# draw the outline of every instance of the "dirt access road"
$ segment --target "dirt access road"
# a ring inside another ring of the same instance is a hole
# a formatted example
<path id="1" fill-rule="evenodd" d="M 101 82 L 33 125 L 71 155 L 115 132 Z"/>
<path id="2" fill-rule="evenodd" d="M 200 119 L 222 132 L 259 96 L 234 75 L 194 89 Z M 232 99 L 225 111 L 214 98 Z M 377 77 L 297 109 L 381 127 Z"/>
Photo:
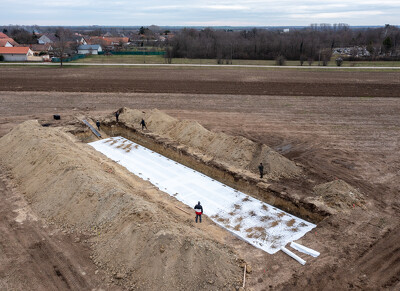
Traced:
<path id="1" fill-rule="evenodd" d="M 110 113 L 123 106 L 144 109 L 159 108 L 175 117 L 196 120 L 209 129 L 242 136 L 267 144 L 304 167 L 308 178 L 302 181 L 283 181 L 282 185 L 295 184 L 297 191 L 293 195 L 301 196 L 311 191 L 313 185 L 339 178 L 360 189 L 367 196 L 368 210 L 356 209 L 353 212 L 329 218 L 318 225 L 317 233 L 313 237 L 307 236 L 303 242 L 321 251 L 321 257 L 312 261 L 309 268 L 294 267 L 288 270 L 286 283 L 282 283 L 281 288 L 316 288 L 329 285 L 344 288 L 396 288 L 400 274 L 398 241 L 400 214 L 399 194 L 400 162 L 400 98 L 400 72 L 350 72 L 346 71 L 320 72 L 301 70 L 219 69 L 115 68 L 69 68 L 1 67 L 0 75 L 0 137 L 8 132 L 15 124 L 33 118 L 56 125 L 67 125 L 78 114 L 95 117 Z M 273 276 L 267 270 L 278 270 L 283 256 L 273 256 L 272 265 L 265 266 L 264 262 L 270 258 L 250 248 L 243 248 L 238 251 L 255 266 L 249 281 L 250 286 L 256 290 L 268 289 Z M 62 121 L 53 121 L 51 116 L 56 113 L 62 115 Z M 21 267 L 27 278 L 33 278 L 28 268 Z M 11 237 L 17 235 L 9 231 Z M 5 208 L 5 213 L 12 208 Z"/>

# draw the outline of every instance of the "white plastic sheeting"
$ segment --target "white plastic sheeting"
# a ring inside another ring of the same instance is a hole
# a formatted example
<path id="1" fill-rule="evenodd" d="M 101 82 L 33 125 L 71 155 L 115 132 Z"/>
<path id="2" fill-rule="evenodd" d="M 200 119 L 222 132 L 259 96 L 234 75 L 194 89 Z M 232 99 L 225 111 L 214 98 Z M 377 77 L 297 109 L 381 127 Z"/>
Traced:
<path id="1" fill-rule="evenodd" d="M 230 231 L 247 242 L 271 254 L 276 253 L 289 242 L 299 239 L 316 226 L 315 225 L 229 187 L 207 176 L 126 139 L 122 137 L 113 137 L 90 143 L 90 145 L 141 178 L 149 181 L 163 191 L 192 208 L 200 201 L 204 209 L 204 214 L 208 215 L 214 222 Z"/>

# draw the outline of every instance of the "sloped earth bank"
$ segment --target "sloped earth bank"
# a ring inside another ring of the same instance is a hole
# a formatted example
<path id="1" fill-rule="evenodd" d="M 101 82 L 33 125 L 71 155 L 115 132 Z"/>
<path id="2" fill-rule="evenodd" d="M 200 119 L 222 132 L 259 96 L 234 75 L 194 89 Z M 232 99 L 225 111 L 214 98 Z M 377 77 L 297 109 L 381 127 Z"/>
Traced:
<path id="1" fill-rule="evenodd" d="M 51 223 L 47 223 L 35 215 L 30 206 L 13 182 L 13 177 L 0 167 L 0 191 L 1 195 L 0 206 L 0 290 L 65 290 L 69 289 L 78 290 L 104 290 L 110 288 L 121 290 L 117 285 L 110 284 L 104 271 L 98 269 L 90 259 L 90 249 L 87 243 L 87 238 L 84 234 L 62 231 Z"/>
<path id="2" fill-rule="evenodd" d="M 37 121 L 27 121 L 17 127 L 8 134 L 0 139 L 0 155 L 2 164 L 9 169 L 19 188 L 37 215 L 64 228 L 71 233 L 82 233 L 91 235 L 92 258 L 97 266 L 113 275 L 118 284 L 128 288 L 136 288 L 142 290 L 186 290 L 190 288 L 209 290 L 231 289 L 241 284 L 242 270 L 239 266 L 242 262 L 229 247 L 207 237 L 205 233 L 178 218 L 167 207 L 153 202 L 144 189 L 153 188 L 151 184 L 134 177 L 125 177 L 129 175 L 121 168 L 84 144 L 78 143 L 73 136 L 56 129 L 42 127 Z"/>
<path id="3" fill-rule="evenodd" d="M 278 190 L 298 199 L 318 196 L 312 189 L 317 185 L 339 179 L 343 180 L 363 194 L 366 202 L 364 209 L 357 206 L 324 219 L 314 231 L 303 238 L 300 242 L 321 252 L 321 257 L 315 258 L 304 257 L 308 262 L 304 268 L 280 252 L 273 256 L 261 252 L 224 233 L 206 220 L 196 228 L 232 247 L 248 262 L 252 264 L 252 273 L 247 276 L 245 285 L 254 290 L 343 290 L 347 289 L 380 290 L 399 290 L 399 265 L 400 255 L 398 250 L 400 213 L 399 195 L 400 159 L 399 149 L 400 103 L 397 98 L 390 98 L 383 91 L 366 89 L 380 98 L 366 98 L 358 88 L 367 88 L 366 83 L 377 82 L 385 85 L 391 93 L 397 93 L 391 85 L 400 81 L 398 73 L 366 72 L 359 74 L 339 72 L 326 74 L 316 73 L 313 79 L 301 72 L 277 72 L 272 70 L 267 78 L 279 79 L 281 94 L 290 91 L 293 96 L 268 96 L 269 90 L 257 96 L 244 95 L 186 94 L 105 93 L 93 83 L 96 74 L 75 74 L 76 78 L 89 78 L 96 93 L 74 92 L 0 92 L 0 136 L 6 135 L 15 125 L 29 119 L 39 119 L 42 124 L 73 130 L 85 117 L 95 119 L 111 113 L 121 106 L 136 108 L 158 108 L 177 118 L 196 120 L 208 129 L 246 137 L 253 141 L 266 144 L 300 165 L 305 175 L 297 179 L 282 179 L 270 184 Z M 26 90 L 26 85 L 37 86 L 31 79 L 32 75 L 43 78 L 42 90 L 49 90 L 49 76 L 54 74 L 19 68 L 15 75 L 17 88 L 1 77 L 11 90 Z M 8 265 L 19 266 L 15 269 L 4 266 L 4 270 L 18 270 L 19 278 L 26 280 L 25 284 L 38 281 L 39 273 L 45 267 L 41 264 L 33 275 L 29 264 L 21 263 L 21 254 L 10 253 Z M 174 202 L 166 199 L 151 188 L 141 188 L 151 199 L 155 199 L 171 212 L 175 209 Z M 14 247 L 12 238 L 20 235 L 25 228 L 17 227 L 7 223 L 6 227 L 14 230 L 2 238 L 2 249 Z M 297 81 L 305 83 L 307 92 L 294 91 L 286 84 L 293 79 L 293 75 L 297 76 Z M 56 236 L 56 240 L 69 255 L 77 250 L 72 248 L 64 236 Z M 326 90 L 328 97 L 318 97 L 318 90 L 326 87 L 318 81 L 321 77 L 334 85 Z M 177 209 L 173 216 L 192 223 L 193 217 Z M 18 216 L 1 204 L 1 219 L 6 215 L 12 217 Z M 244 78 L 257 78 L 255 74 L 231 72 Z M 354 87 L 354 95 L 343 89 L 343 82 Z M 31 226 L 24 223 L 28 232 L 24 233 L 27 241 L 32 241 L 29 230 Z M 109 89 L 114 92 L 120 88 L 125 89 L 126 80 L 121 80 L 121 86 Z M 204 69 L 203 75 L 213 79 L 213 72 Z M 171 92 L 180 92 L 171 79 Z M 73 91 L 73 83 L 65 81 L 64 86 Z M 154 78 L 150 85 L 157 83 L 158 77 L 148 75 L 144 78 Z M 52 120 L 55 113 L 61 113 L 61 120 Z M 34 262 L 43 258 L 39 256 L 29 260 Z M 61 70 L 64 75 L 77 73 Z M 220 92 L 230 92 L 219 85 Z M 6 181 L 17 181 L 5 175 Z M 4 256 L 0 259 L 2 268 L 5 261 Z M 15 276 L 16 272 L 9 271 L 8 275 Z M 129 76 L 124 71 L 119 76 Z M 90 271 L 85 276 L 95 276 Z M 123 176 L 127 181 L 133 177 Z M 168 73 L 160 72 L 159 77 Z M 301 97 L 304 93 L 310 97 Z"/>
<path id="4" fill-rule="evenodd" d="M 119 118 L 120 122 L 116 123 L 114 117 L 101 119 L 102 123 L 102 130 L 110 136 L 122 136 L 168 157 L 232 187 L 300 217 L 316 222 L 321 220 L 328 215 L 327 208 L 322 206 L 317 208 L 314 203 L 309 202 L 289 196 L 285 191 L 276 191 L 268 182 L 277 181 L 282 178 L 300 177 L 303 171 L 293 162 L 279 154 L 264 144 L 257 143 L 243 137 L 233 136 L 222 133 L 216 133 L 208 130 L 195 121 L 178 120 L 158 110 L 143 111 L 126 108 L 121 108 Z M 263 162 L 265 175 L 262 180 L 259 175 L 258 164 Z M 142 118 L 146 119 L 149 130 L 139 130 Z M 76 133 L 86 140 L 88 135 L 92 137 L 91 133 L 87 129 L 85 133 Z"/>

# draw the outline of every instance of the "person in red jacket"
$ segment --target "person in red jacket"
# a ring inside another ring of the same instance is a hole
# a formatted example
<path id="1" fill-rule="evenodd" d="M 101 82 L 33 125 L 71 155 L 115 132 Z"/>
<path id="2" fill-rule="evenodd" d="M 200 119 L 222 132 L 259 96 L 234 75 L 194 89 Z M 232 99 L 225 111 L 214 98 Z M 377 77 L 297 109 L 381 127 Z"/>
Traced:
<path id="1" fill-rule="evenodd" d="M 198 220 L 198 218 L 201 224 L 202 220 L 201 216 L 203 212 L 203 208 L 199 201 L 197 205 L 194 207 L 196 215 L 196 219 L 195 220 L 197 224 Z"/>

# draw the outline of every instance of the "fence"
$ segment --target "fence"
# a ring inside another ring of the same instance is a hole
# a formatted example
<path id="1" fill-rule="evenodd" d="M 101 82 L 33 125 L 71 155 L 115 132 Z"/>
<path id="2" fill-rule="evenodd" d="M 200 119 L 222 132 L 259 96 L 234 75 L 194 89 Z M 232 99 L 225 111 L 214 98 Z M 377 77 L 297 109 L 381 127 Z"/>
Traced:
<path id="1" fill-rule="evenodd" d="M 63 62 L 68 62 L 76 60 L 85 58 L 87 56 L 85 55 L 74 55 L 74 56 L 66 58 L 63 58 Z M 60 62 L 61 60 L 61 59 L 57 57 L 53 57 L 51 60 L 53 61 L 51 62 Z"/>
<path id="2" fill-rule="evenodd" d="M 102 55 L 108 54 L 117 55 L 164 55 L 165 53 L 165 51 L 111 51 L 109 52 L 100 52 L 97 54 Z"/>

